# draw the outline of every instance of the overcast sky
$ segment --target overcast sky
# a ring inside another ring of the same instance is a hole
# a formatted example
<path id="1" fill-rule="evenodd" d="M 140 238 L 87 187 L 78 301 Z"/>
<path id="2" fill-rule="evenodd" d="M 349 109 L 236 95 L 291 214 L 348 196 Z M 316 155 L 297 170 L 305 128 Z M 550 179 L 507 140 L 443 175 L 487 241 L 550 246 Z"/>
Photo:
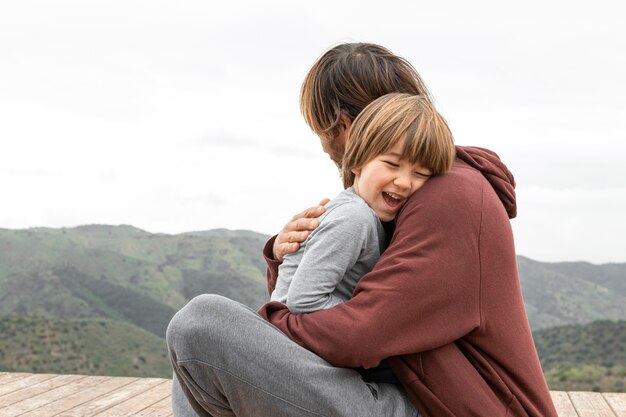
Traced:
<path id="1" fill-rule="evenodd" d="M 328 48 L 343 41 L 377 42 L 409 60 L 425 79 L 459 144 L 487 147 L 497 152 L 514 173 L 518 186 L 518 217 L 512 221 L 518 253 L 542 261 L 626 262 L 626 79 L 626 28 L 621 1 L 532 1 L 528 2 L 470 1 L 233 1 L 229 2 L 130 0 L 85 1 L 22 1 L 0 2 L 0 142 L 1 228 L 68 227 L 85 224 L 130 224 L 151 232 L 175 233 L 216 228 L 247 229 L 274 235 L 293 214 L 342 190 L 338 173 L 299 114 L 298 95 L 302 79 L 314 61 Z"/>

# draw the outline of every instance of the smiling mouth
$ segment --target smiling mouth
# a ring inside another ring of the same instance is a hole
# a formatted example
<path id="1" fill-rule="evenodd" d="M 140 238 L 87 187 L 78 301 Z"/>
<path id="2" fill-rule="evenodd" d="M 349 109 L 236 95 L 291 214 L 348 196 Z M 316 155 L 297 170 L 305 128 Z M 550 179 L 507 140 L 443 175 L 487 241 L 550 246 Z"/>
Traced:
<path id="1" fill-rule="evenodd" d="M 383 191 L 382 194 L 383 199 L 387 205 L 394 209 L 400 206 L 404 198 L 400 196 L 386 192 Z"/>

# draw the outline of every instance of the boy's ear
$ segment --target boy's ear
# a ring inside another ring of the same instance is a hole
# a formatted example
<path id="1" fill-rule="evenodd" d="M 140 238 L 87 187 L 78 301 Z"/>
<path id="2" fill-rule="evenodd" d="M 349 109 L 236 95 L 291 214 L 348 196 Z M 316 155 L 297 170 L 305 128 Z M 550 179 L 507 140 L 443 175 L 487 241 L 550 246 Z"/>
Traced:
<path id="1" fill-rule="evenodd" d="M 354 175 L 360 175 L 361 169 L 361 167 L 355 167 L 357 168 L 352 168 L 351 171 Z"/>

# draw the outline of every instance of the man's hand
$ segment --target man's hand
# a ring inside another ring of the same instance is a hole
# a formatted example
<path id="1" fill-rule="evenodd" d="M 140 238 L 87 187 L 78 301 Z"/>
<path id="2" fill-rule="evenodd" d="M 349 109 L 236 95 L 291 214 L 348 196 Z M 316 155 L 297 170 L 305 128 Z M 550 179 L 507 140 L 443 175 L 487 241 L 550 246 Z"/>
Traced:
<path id="1" fill-rule="evenodd" d="M 295 252 L 300 248 L 300 243 L 304 241 L 309 235 L 311 231 L 315 229 L 319 224 L 317 217 L 324 213 L 325 210 L 324 205 L 330 200 L 326 198 L 319 202 L 318 206 L 311 207 L 293 217 L 278 234 L 274 242 L 273 251 L 274 259 L 279 261 L 283 260 L 284 255 Z"/>

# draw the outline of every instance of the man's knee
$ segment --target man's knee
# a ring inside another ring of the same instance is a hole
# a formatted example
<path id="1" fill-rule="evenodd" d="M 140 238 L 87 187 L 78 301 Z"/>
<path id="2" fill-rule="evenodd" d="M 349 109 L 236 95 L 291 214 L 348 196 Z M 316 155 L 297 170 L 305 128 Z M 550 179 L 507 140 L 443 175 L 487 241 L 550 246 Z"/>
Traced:
<path id="1" fill-rule="evenodd" d="M 223 326 L 225 326 L 227 321 L 228 311 L 234 301 L 218 295 L 210 294 L 204 294 L 196 297 L 191 300 L 180 310 L 176 313 L 169 323 L 166 334 L 167 343 L 170 350 L 176 352 L 180 352 L 182 348 L 192 346 L 197 344 Z"/>

